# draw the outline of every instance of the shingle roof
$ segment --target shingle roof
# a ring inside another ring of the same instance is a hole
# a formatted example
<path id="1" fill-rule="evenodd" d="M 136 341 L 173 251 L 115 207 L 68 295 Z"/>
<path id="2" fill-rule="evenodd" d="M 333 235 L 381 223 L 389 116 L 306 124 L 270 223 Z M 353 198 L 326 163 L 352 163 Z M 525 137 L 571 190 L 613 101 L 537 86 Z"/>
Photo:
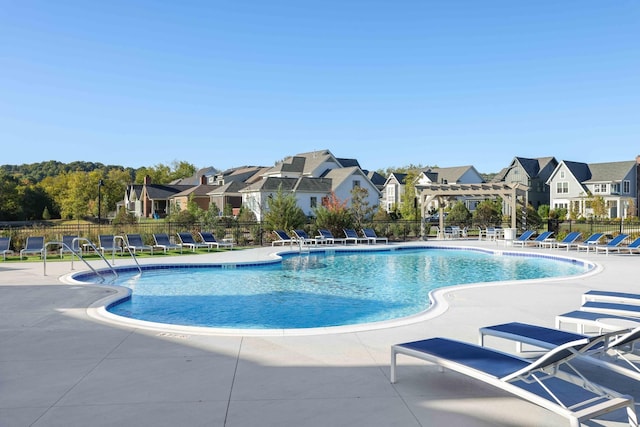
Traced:
<path id="1" fill-rule="evenodd" d="M 588 164 L 588 167 L 591 173 L 591 177 L 583 182 L 600 182 L 621 181 L 637 163 L 634 161 L 618 161 L 620 162 L 594 163 Z"/>
<path id="2" fill-rule="evenodd" d="M 172 196 L 180 192 L 188 189 L 192 187 L 191 185 L 172 185 L 154 184 L 146 185 L 146 191 L 148 199 L 167 199 Z"/>

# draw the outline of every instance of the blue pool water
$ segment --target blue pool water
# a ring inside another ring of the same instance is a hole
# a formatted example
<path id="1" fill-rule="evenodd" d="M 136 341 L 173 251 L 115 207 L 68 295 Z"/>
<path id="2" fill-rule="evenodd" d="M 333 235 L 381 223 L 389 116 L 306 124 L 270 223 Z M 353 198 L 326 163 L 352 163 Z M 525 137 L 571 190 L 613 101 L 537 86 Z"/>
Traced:
<path id="1" fill-rule="evenodd" d="M 146 270 L 141 276 L 134 270 L 120 274 L 117 284 L 132 288 L 131 299 L 109 307 L 109 311 L 117 315 L 154 322 L 193 326 L 254 329 L 309 328 L 360 324 L 401 318 L 422 312 L 430 306 L 429 292 L 437 288 L 459 284 L 555 277 L 585 273 L 590 267 L 581 262 L 560 261 L 542 257 L 502 256 L 478 251 L 430 249 L 394 250 L 396 251 L 326 252 L 286 256 L 281 263 L 223 268 L 219 266 L 180 266 Z"/>

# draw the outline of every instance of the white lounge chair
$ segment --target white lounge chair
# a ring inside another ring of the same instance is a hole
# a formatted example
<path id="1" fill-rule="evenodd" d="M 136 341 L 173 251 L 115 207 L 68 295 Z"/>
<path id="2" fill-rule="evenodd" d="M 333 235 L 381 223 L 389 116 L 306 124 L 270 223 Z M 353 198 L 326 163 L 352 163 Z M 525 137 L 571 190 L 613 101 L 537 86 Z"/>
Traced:
<path id="1" fill-rule="evenodd" d="M 627 418 L 630 426 L 637 427 L 637 420 L 633 397 L 621 394 L 588 380 L 571 365 L 575 374 L 563 371 L 560 376 L 560 367 L 575 358 L 581 353 L 603 343 L 604 337 L 586 337 L 553 348 L 537 360 L 531 361 L 520 357 L 477 345 L 444 338 L 435 338 L 395 345 L 391 348 L 391 366 L 390 379 L 392 383 L 396 383 L 396 360 L 398 354 L 415 357 L 462 374 L 491 385 L 569 419 L 572 426 L 577 427 L 580 423 L 620 409 L 626 409 Z"/>
<path id="2" fill-rule="evenodd" d="M 630 254 L 636 253 L 640 253 L 640 237 L 637 238 L 627 245 L 619 248 L 619 253 L 621 253 L 624 251 L 629 253 Z"/>
<path id="3" fill-rule="evenodd" d="M 218 241 L 215 236 L 212 232 L 199 232 L 199 234 L 203 243 L 206 244 L 209 250 L 213 247 L 215 247 L 218 249 L 222 247 L 225 248 L 233 249 L 233 242 Z"/>
<path id="4" fill-rule="evenodd" d="M 564 248 L 568 251 L 571 246 L 575 244 L 575 242 L 579 239 L 582 234 L 581 232 L 569 232 L 563 239 L 559 241 L 553 240 L 548 240 L 540 242 L 538 246 L 544 247 L 557 248 L 559 249 Z"/>
<path id="5" fill-rule="evenodd" d="M 616 251 L 616 252 L 620 250 L 620 246 L 624 240 L 626 240 L 630 235 L 622 233 L 617 236 L 607 243 L 602 245 L 594 245 L 594 247 L 596 254 L 601 251 L 608 255 L 610 251 Z"/>
<path id="6" fill-rule="evenodd" d="M 640 370 L 639 365 L 628 357 L 634 345 L 640 338 L 640 326 L 630 330 L 621 330 L 600 334 L 604 339 L 601 345 L 594 346 L 582 353 L 584 361 L 600 366 L 636 380 L 640 380 Z M 522 352 L 522 345 L 525 344 L 544 349 L 550 350 L 560 345 L 578 340 L 582 338 L 589 338 L 588 335 L 534 325 L 517 322 L 508 323 L 484 327 L 479 330 L 481 347 L 485 345 L 485 337 L 491 336 L 516 342 L 516 352 Z"/>
<path id="7" fill-rule="evenodd" d="M 531 237 L 535 234 L 535 230 L 525 230 L 521 235 L 512 241 L 512 246 L 525 246 L 528 242 Z"/>
<path id="8" fill-rule="evenodd" d="M 346 239 L 342 238 L 339 238 L 335 237 L 331 231 L 327 229 L 320 229 L 318 230 L 319 234 L 319 236 L 315 238 L 318 239 L 318 243 L 336 244 L 337 243 L 346 244 Z"/>
<path id="9" fill-rule="evenodd" d="M 583 304 L 589 301 L 614 302 L 622 303 L 627 304 L 640 304 L 640 294 L 623 292 L 600 290 L 591 290 L 582 294 L 582 304 Z"/>
<path id="10" fill-rule="evenodd" d="M 555 327 L 558 329 L 564 329 L 564 325 L 574 325 L 576 329 L 579 333 L 584 333 L 588 329 L 597 331 L 597 333 L 601 333 L 605 331 L 615 331 L 620 329 L 622 324 L 628 327 L 633 327 L 640 326 L 640 319 L 627 316 L 594 312 L 579 310 L 576 310 L 557 315 L 555 319 Z"/>
<path id="11" fill-rule="evenodd" d="M 301 229 L 296 229 L 292 231 L 295 235 L 298 242 L 304 245 L 315 245 L 318 243 L 318 239 L 312 238 L 311 238 L 305 230 Z"/>
<path id="12" fill-rule="evenodd" d="M 31 254 L 38 254 L 41 258 L 44 253 L 44 236 L 28 236 L 26 242 L 25 247 L 20 250 L 20 259 L 23 259 L 23 256 Z"/>
<path id="13" fill-rule="evenodd" d="M 604 235 L 604 233 L 593 233 L 593 234 L 589 236 L 582 242 L 575 245 L 574 245 L 576 249 L 579 253 L 583 248 L 587 253 L 594 245 L 598 244 L 598 242 Z"/>
<path id="14" fill-rule="evenodd" d="M 298 241 L 295 241 L 297 240 L 293 238 L 286 233 L 286 231 L 282 230 L 273 230 L 274 234 L 276 234 L 277 238 L 276 240 L 272 241 L 272 246 L 279 244 L 283 245 L 288 244 L 291 246 Z"/>
<path id="15" fill-rule="evenodd" d="M 363 228 L 362 231 L 364 238 L 366 238 L 368 243 L 370 243 L 375 244 L 379 242 L 383 242 L 388 245 L 388 238 L 386 237 L 380 237 L 378 236 L 373 228 Z"/>
<path id="16" fill-rule="evenodd" d="M 144 242 L 140 234 L 126 234 L 126 240 L 127 248 L 133 251 L 134 254 L 139 251 L 141 252 L 146 250 L 153 254 L 153 246 L 144 244 Z"/>
<path id="17" fill-rule="evenodd" d="M 345 234 L 345 243 L 346 243 L 352 242 L 356 244 L 368 242 L 368 239 L 359 236 L 355 230 L 353 229 L 342 229 Z"/>
<path id="18" fill-rule="evenodd" d="M 164 233 L 153 233 L 155 244 L 154 246 L 163 249 L 164 253 L 166 254 L 168 250 L 177 250 L 179 249 L 182 254 L 183 246 L 175 243 L 171 242 L 168 234 Z"/>
<path id="19" fill-rule="evenodd" d="M 184 247 L 191 248 L 192 252 L 194 252 L 199 248 L 209 248 L 208 244 L 196 242 L 194 236 L 189 232 L 177 232 L 180 241 L 180 245 Z"/>

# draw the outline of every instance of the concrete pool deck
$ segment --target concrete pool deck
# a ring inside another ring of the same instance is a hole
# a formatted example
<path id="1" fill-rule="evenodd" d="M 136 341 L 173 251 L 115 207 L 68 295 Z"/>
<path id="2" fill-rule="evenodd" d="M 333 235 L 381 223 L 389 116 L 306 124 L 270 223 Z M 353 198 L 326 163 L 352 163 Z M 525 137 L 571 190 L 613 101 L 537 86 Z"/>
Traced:
<path id="1" fill-rule="evenodd" d="M 368 330 L 310 335 L 248 336 L 191 334 L 169 329 L 144 329 L 131 325 L 106 323 L 89 315 L 87 308 L 115 292 L 110 287 L 64 283 L 59 279 L 71 272 L 69 262 L 48 262 L 45 277 L 42 263 L 0 263 L 0 426 L 202 426 L 540 426 L 568 426 L 567 420 L 494 388 L 449 371 L 444 373 L 414 358 L 398 357 L 398 383 L 389 383 L 390 346 L 395 344 L 439 335 L 477 343 L 479 327 L 516 320 L 553 327 L 555 315 L 579 308 L 581 295 L 592 288 L 638 293 L 639 255 L 606 255 L 571 251 L 569 255 L 598 263 L 599 272 L 583 277 L 452 289 L 443 294 L 442 314 L 412 324 Z M 283 247 L 267 248 L 176 257 L 144 258 L 140 263 L 237 262 L 269 258 Z M 598 368 L 584 367 L 589 377 L 620 392 L 630 394 L 640 401 L 640 384 Z M 428 244 L 506 249 L 497 243 L 476 240 L 429 241 Z M 587 425 L 626 426 L 621 410 Z M 508 250 L 567 255 L 566 250 L 507 247 Z M 498 341 L 494 344 L 510 352 L 514 348 Z M 117 258 L 116 266 L 132 263 L 124 258 Z M 87 269 L 81 262 L 74 262 L 76 271 Z"/>

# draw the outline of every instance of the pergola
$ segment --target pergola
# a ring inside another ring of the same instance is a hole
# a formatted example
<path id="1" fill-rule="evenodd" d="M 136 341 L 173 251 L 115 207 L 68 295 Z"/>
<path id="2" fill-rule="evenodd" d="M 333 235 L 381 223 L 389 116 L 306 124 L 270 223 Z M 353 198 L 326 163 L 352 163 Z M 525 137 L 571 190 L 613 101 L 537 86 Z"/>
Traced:
<path id="1" fill-rule="evenodd" d="M 518 198 L 522 199 L 525 207 L 528 203 L 528 198 L 527 193 L 528 187 L 519 183 L 490 183 L 456 184 L 442 184 L 432 183 L 430 184 L 415 184 L 416 192 L 419 198 L 421 209 L 421 235 L 425 237 L 425 221 L 427 206 L 435 199 L 437 200 L 440 214 L 439 222 L 440 236 L 441 238 L 444 228 L 444 217 L 442 213 L 446 201 L 454 200 L 459 197 L 490 198 L 500 197 L 509 203 L 512 212 L 511 219 L 511 227 L 516 229 L 516 216 L 517 202 Z"/>

